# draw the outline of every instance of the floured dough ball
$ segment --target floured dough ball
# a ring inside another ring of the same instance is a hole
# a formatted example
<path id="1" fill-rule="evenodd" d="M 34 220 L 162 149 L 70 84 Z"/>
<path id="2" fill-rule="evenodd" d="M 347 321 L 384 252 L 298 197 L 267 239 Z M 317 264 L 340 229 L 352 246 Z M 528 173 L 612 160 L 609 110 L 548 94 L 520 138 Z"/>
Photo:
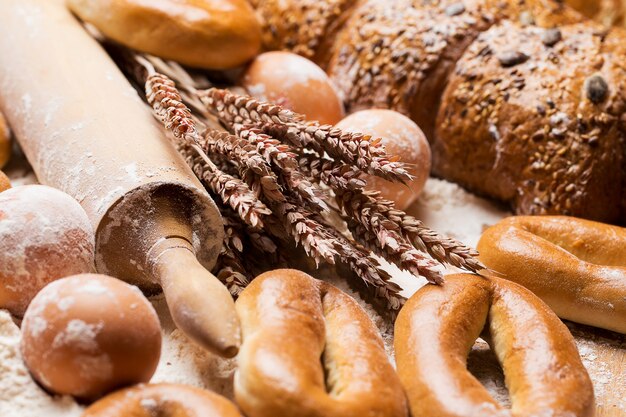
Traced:
<path id="1" fill-rule="evenodd" d="M 260 100 L 267 101 L 280 105 L 295 112 L 305 115 L 307 120 L 315 120 L 323 124 L 336 124 L 344 115 L 343 105 L 331 81 L 323 70 L 310 60 L 292 53 L 276 51 L 261 54 L 252 62 L 243 76 L 242 83 L 251 95 Z"/>
<path id="2" fill-rule="evenodd" d="M 346 131 L 357 132 L 370 135 L 374 138 L 381 138 L 388 154 L 398 156 L 402 162 L 408 164 L 408 170 L 415 178 L 407 184 L 389 182 L 381 178 L 373 176 L 367 176 L 367 189 L 373 191 L 379 191 L 382 197 L 395 202 L 397 208 L 404 210 L 414 202 L 421 192 L 429 176 L 431 165 L 431 151 L 427 140 L 423 132 L 415 123 L 405 116 L 395 111 L 374 109 L 360 111 L 350 115 L 337 124 L 336 127 Z"/>
<path id="3" fill-rule="evenodd" d="M 10 133 L 4 116 L 0 112 L 0 168 L 4 167 L 10 158 L 11 154 L 11 148 Z"/>
<path id="4" fill-rule="evenodd" d="M 22 340 L 21 349 L 25 362 L 35 379 L 51 392 L 72 395 L 84 400 L 93 400 L 119 387 L 149 381 L 156 369 L 160 357 L 161 343 L 160 323 L 155 310 L 138 288 L 111 277 L 93 274 L 82 274 L 58 280 L 46 286 L 33 300 L 26 312 L 22 326 Z"/>
<path id="5" fill-rule="evenodd" d="M 53 188 L 41 185 L 28 185 L 12 188 L 0 194 L 0 308 L 8 309 L 13 315 L 22 316 L 32 298 L 49 282 L 66 276 L 93 271 L 94 259 L 94 234 L 89 219 L 79 203 L 68 195 Z"/>
<path id="6" fill-rule="evenodd" d="M 11 188 L 11 186 L 9 178 L 1 171 L 0 172 L 0 192 L 6 191 L 7 190 Z"/>

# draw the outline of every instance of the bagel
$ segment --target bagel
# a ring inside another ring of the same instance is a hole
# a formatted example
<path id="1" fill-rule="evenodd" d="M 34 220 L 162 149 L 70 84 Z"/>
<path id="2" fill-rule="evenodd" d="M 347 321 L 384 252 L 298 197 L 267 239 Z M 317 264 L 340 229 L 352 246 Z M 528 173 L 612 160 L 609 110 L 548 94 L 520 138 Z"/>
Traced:
<path id="1" fill-rule="evenodd" d="M 296 270 L 276 270 L 260 275 L 241 293 L 236 305 L 242 323 L 243 343 L 238 357 L 239 366 L 235 376 L 235 399 L 247 417 L 298 416 L 303 417 L 394 417 L 407 416 L 406 398 L 399 380 L 385 352 L 382 339 L 376 327 L 354 300 L 336 288 Z"/>
<path id="2" fill-rule="evenodd" d="M 524 286 L 532 291 L 551 307 L 557 315 L 565 319 L 626 334 L 626 229 L 586 220 L 562 216 L 508 217 L 485 231 L 478 244 L 481 261 L 489 268 L 502 274 L 508 279 Z"/>
<path id="3" fill-rule="evenodd" d="M 167 59 L 172 59 L 189 66 L 208 69 L 226 69 L 239 66 L 251 59 L 259 52 L 261 45 L 261 27 L 250 4 L 244 0 L 67 0 L 68 7 L 83 20 L 93 25 L 107 37 L 128 47 Z"/>
<path id="4" fill-rule="evenodd" d="M 584 417 L 593 415 L 594 407 L 593 387 L 581 360 L 572 336 L 566 327 L 543 302 L 521 286 L 502 279 L 489 279 L 467 274 L 447 276 L 444 286 L 424 286 L 409 300 L 401 311 L 395 325 L 395 349 L 398 373 L 406 390 L 413 417 L 495 417 L 514 416 Z M 504 409 L 468 371 L 466 365 L 467 356 L 486 323 L 491 344 L 503 368 L 512 403 L 511 410 Z"/>
<path id="5" fill-rule="evenodd" d="M 81 417 L 206 417 L 242 417 L 235 405 L 223 397 L 212 392 L 189 386 L 173 384 L 142 384 L 129 388 L 120 390 L 101 399 L 93 404 L 84 411 Z"/>

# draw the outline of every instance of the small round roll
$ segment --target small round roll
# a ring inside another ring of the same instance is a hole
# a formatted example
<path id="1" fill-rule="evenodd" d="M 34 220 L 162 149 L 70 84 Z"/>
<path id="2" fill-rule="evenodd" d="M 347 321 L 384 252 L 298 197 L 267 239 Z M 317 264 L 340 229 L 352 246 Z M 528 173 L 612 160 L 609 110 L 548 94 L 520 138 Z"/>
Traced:
<path id="1" fill-rule="evenodd" d="M 156 416 L 163 417 L 242 417 L 235 405 L 223 397 L 212 392 L 189 386 L 173 384 L 153 384 L 141 385 L 118 391 L 98 401 L 85 410 L 81 417 L 152 417 Z"/>
<path id="2" fill-rule="evenodd" d="M 331 81 L 324 71 L 314 63 L 303 57 L 289 52 L 274 51 L 262 54 L 254 59 L 244 74 L 242 80 L 243 85 L 251 95 L 260 100 L 274 103 L 305 116 L 306 119 L 318 121 L 322 124 L 334 125 L 344 117 L 344 110 L 343 105 Z"/>
<path id="3" fill-rule="evenodd" d="M 420 127 L 407 117 L 395 111 L 383 109 L 372 109 L 355 112 L 342 120 L 335 126 L 343 131 L 361 132 L 376 138 L 380 138 L 389 155 L 397 155 L 402 163 L 406 163 L 409 168 L 409 172 L 414 178 L 406 183 L 391 182 L 377 176 L 367 176 L 367 191 L 379 191 L 381 197 L 393 201 L 398 209 L 405 210 L 417 199 L 423 189 L 430 174 L 431 162 L 431 153 L 429 144 Z"/>
<path id="4" fill-rule="evenodd" d="M 336 288 L 296 270 L 276 270 L 260 275 L 241 294 L 236 305 L 242 324 L 243 342 L 239 357 L 239 367 L 235 377 L 235 397 L 243 412 L 249 417 L 299 416 L 308 417 L 407 417 L 406 399 L 399 380 L 385 353 L 382 339 L 376 327 L 354 300 Z"/>
<path id="5" fill-rule="evenodd" d="M 410 299 L 401 311 L 396 322 L 394 342 L 398 372 L 407 393 L 413 417 L 523 417 L 540 416 L 569 417 L 591 417 L 594 412 L 593 386 L 580 358 L 573 338 L 567 328 L 543 302 L 529 291 L 514 283 L 499 279 L 489 279 L 467 274 L 448 275 L 443 286 L 424 286 Z M 511 411 L 502 407 L 467 369 L 467 357 L 474 343 L 486 325 L 490 336 L 490 344 L 503 368 L 512 403 Z"/>
<path id="6" fill-rule="evenodd" d="M 167 59 L 172 59 L 189 66 L 210 69 L 224 69 L 236 67 L 251 59 L 259 52 L 261 45 L 261 28 L 252 8 L 246 0 L 153 0 L 149 1 L 133 0 L 67 0 L 68 7 L 83 20 L 92 24 L 106 36 L 128 47 Z"/>
<path id="7" fill-rule="evenodd" d="M 489 268 L 502 274 L 508 279 L 524 286 L 532 291 L 551 307 L 561 318 L 626 334 L 626 229 L 586 220 L 562 216 L 519 216 L 508 218 L 486 230 L 478 244 L 480 259 Z"/>

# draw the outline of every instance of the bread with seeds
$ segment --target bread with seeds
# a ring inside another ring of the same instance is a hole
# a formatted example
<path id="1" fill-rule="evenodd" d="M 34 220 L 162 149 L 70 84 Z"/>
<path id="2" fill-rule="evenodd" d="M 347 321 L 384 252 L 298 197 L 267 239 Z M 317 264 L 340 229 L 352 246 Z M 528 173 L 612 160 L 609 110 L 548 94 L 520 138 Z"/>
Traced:
<path id="1" fill-rule="evenodd" d="M 626 108 L 626 48 L 624 31 L 607 33 L 591 22 L 563 26 L 558 29 L 543 29 L 536 27 L 521 27 L 508 21 L 491 28 L 479 36 L 459 61 L 446 89 L 437 119 L 437 130 L 433 148 L 433 165 L 435 174 L 459 183 L 472 190 L 511 203 L 516 212 L 522 214 L 564 214 L 607 222 L 615 222 L 626 219 L 626 211 L 620 210 L 626 191 L 626 174 L 624 125 Z"/>
<path id="2" fill-rule="evenodd" d="M 427 2 L 420 0 L 370 0 L 363 3 L 352 15 L 334 43 L 328 68 L 329 74 L 337 86 L 349 112 L 369 108 L 390 108 L 410 116 L 424 131 L 428 138 L 432 137 L 437 108 L 448 76 L 463 52 L 479 34 L 498 21 L 507 18 L 546 26 L 579 20 L 583 17 L 557 2 L 541 0 L 529 0 L 522 2 L 515 0 L 440 0 Z"/>
<path id="3" fill-rule="evenodd" d="M 256 0 L 258 13 L 273 16 L 273 23 L 265 25 L 266 37 L 289 42 L 269 44 L 265 47 L 287 48 L 302 54 L 301 48 L 327 70 L 349 112 L 370 108 L 389 108 L 408 115 L 420 125 L 433 145 L 434 174 L 461 184 L 475 192 L 507 202 L 518 214 L 564 214 L 611 222 L 626 221 L 625 158 L 626 117 L 622 116 L 626 59 L 626 35 L 621 31 L 608 32 L 559 0 L 330 0 L 314 3 L 310 0 Z M 267 8 L 269 4 L 280 5 L 280 14 L 274 14 Z M 318 20 L 313 10 L 330 9 Z M 313 31 L 315 36 L 299 36 Z"/>

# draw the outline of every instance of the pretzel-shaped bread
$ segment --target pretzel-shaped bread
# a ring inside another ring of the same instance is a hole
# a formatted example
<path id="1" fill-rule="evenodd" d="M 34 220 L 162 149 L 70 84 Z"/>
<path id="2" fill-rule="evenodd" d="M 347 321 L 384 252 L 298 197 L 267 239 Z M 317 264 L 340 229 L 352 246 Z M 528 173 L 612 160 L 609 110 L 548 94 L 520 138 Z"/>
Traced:
<path id="1" fill-rule="evenodd" d="M 81 417 L 151 417 L 155 416 L 164 417 L 242 417 L 236 406 L 225 398 L 212 392 L 190 386 L 174 384 L 141 384 L 136 386 L 118 391 L 103 398 L 93 404 L 85 410 Z"/>
<path id="2" fill-rule="evenodd" d="M 566 327 L 546 305 L 529 291 L 514 283 L 500 279 L 489 279 L 467 274 L 447 276 L 444 286 L 424 286 L 410 299 L 401 311 L 395 324 L 395 349 L 398 373 L 407 392 L 412 417 L 482 417 L 525 416 L 582 417 L 593 415 L 594 405 L 593 387 L 576 348 L 573 338 Z M 486 323 L 490 336 L 490 344 L 503 368 L 506 382 L 512 401 L 512 410 L 505 409 L 494 400 L 480 382 L 470 374 L 466 367 L 466 357 Z"/>
<path id="3" fill-rule="evenodd" d="M 353 299 L 331 285 L 313 278 L 302 272 L 293 270 L 276 270 L 258 276 L 237 300 L 236 307 L 241 319 L 243 334 L 243 344 L 239 354 L 239 367 L 235 377 L 235 398 L 243 412 L 249 417 L 297 416 L 302 417 L 396 417 L 407 416 L 406 398 L 399 380 L 385 352 L 382 339 L 375 325 Z"/>
<path id="4" fill-rule="evenodd" d="M 490 268 L 504 275 L 508 279 L 527 287 L 545 302 L 562 318 L 619 332 L 626 333 L 626 229 L 619 227 L 565 216 L 543 216 L 537 217 L 519 216 L 505 219 L 485 232 L 478 245 L 481 260 Z"/>

